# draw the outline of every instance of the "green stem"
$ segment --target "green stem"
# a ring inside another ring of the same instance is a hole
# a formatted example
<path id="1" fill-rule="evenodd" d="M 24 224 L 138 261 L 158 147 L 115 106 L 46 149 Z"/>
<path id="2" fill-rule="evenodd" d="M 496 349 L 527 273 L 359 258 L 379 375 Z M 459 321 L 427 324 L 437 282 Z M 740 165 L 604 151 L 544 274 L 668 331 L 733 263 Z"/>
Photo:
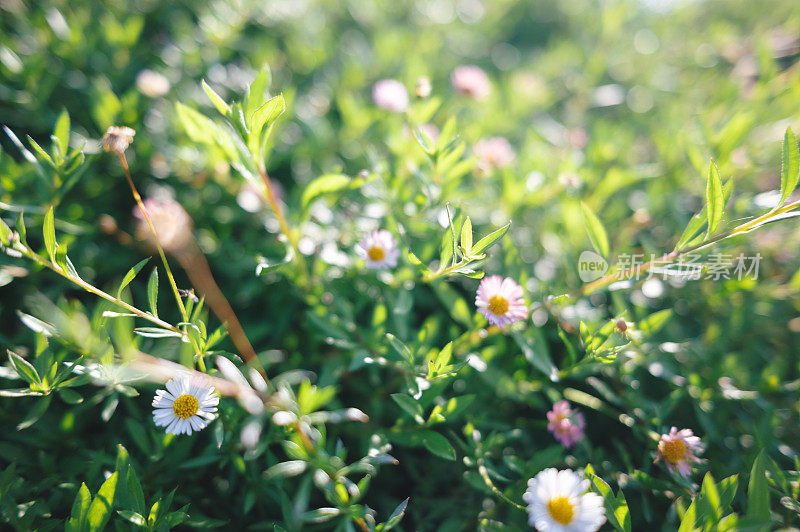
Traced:
<path id="1" fill-rule="evenodd" d="M 18 251 L 28 258 L 40 265 L 46 267 L 79 286 L 85 290 L 119 306 L 130 312 L 163 328 L 179 333 L 184 334 L 180 329 L 152 315 L 140 310 L 124 301 L 107 293 L 80 279 L 72 276 L 68 272 L 64 272 L 60 267 L 42 258 L 21 243 L 13 248 Z"/>
<path id="2" fill-rule="evenodd" d="M 161 245 L 154 227 L 150 219 L 141 197 L 132 180 L 126 158 L 123 152 L 118 152 L 124 171 L 125 175 L 134 198 L 144 218 L 153 237 L 154 242 L 164 266 L 171 288 L 180 310 L 183 321 L 188 323 L 189 317 L 181 297 L 163 249 Z"/>
<path id="3" fill-rule="evenodd" d="M 555 303 L 589 294 L 622 278 L 637 277 L 658 264 L 668 262 L 683 254 L 702 249 L 730 237 L 747 232 L 775 218 L 800 206 L 799 200 L 770 211 L 752 220 L 695 245 L 680 250 L 676 249 L 646 263 L 621 271 L 610 273 L 600 279 L 586 284 L 578 289 L 555 298 L 548 302 L 547 306 Z"/>

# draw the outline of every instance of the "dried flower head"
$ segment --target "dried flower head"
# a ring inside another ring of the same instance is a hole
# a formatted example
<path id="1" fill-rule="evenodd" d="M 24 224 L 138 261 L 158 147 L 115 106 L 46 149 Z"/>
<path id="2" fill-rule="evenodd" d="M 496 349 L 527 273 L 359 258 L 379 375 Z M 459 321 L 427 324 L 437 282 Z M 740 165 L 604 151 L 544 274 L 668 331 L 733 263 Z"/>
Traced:
<path id="1" fill-rule="evenodd" d="M 103 137 L 102 142 L 105 151 L 110 152 L 114 152 L 120 154 L 124 153 L 125 151 L 132 142 L 135 134 L 135 130 L 126 126 L 110 126 Z"/>
<path id="2" fill-rule="evenodd" d="M 465 96 L 478 100 L 482 100 L 488 97 L 491 91 L 491 84 L 486 74 L 480 67 L 473 65 L 464 65 L 456 68 L 451 74 L 451 84 L 456 91 Z"/>
<path id="3" fill-rule="evenodd" d="M 393 79 L 385 79 L 377 82 L 373 85 L 372 93 L 373 99 L 376 105 L 392 112 L 399 113 L 403 112 L 407 109 L 409 102 L 408 92 L 402 83 Z"/>
<path id="4" fill-rule="evenodd" d="M 656 462 L 663 459 L 670 472 L 676 472 L 684 477 L 688 477 L 691 473 L 692 465 L 701 461 L 698 455 L 702 453 L 704 449 L 700 438 L 694 436 L 692 430 L 688 429 L 683 429 L 679 431 L 673 426 L 668 434 L 662 434 L 658 447 L 658 456 Z"/>

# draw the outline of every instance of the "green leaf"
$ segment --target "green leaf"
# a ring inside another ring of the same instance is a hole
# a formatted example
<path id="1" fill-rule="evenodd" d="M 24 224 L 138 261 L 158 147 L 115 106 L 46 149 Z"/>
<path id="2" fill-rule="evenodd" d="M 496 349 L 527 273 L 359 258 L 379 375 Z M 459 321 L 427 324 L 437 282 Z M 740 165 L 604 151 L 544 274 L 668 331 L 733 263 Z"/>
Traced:
<path id="1" fill-rule="evenodd" d="M 464 250 L 465 254 L 469 256 L 472 248 L 473 242 L 473 233 L 472 224 L 470 218 L 466 217 L 461 229 L 460 241 L 462 249 Z"/>
<path id="2" fill-rule="evenodd" d="M 419 423 L 422 423 L 422 417 L 424 413 L 422 406 L 409 395 L 401 393 L 395 393 L 390 396 L 401 408 Z"/>
<path id="3" fill-rule="evenodd" d="M 355 180 L 344 174 L 326 174 L 315 179 L 306 187 L 303 193 L 301 201 L 301 205 L 304 209 L 315 199 L 320 196 L 331 193 L 338 192 L 351 186 Z M 360 185 L 363 181 L 357 184 Z"/>
<path id="4" fill-rule="evenodd" d="M 68 112 L 64 109 L 59 116 L 55 125 L 52 137 L 55 145 L 58 148 L 60 156 L 63 157 L 67 155 L 69 148 L 70 120 Z"/>
<path id="5" fill-rule="evenodd" d="M 157 309 L 158 287 L 158 273 L 157 268 L 154 268 L 149 278 L 147 286 L 147 295 L 150 308 L 152 315 L 158 318 Z"/>
<path id="6" fill-rule="evenodd" d="M 680 526 L 677 532 L 694 532 L 696 528 L 695 525 L 697 519 L 696 510 L 696 503 L 693 501 L 682 517 Z"/>
<path id="7" fill-rule="evenodd" d="M 135 265 L 127 272 L 120 285 L 116 297 L 119 299 L 125 287 L 127 287 L 133 280 L 139 272 L 150 259 L 149 257 L 139 262 Z"/>
<path id="8" fill-rule="evenodd" d="M 762 450 L 756 458 L 752 467 L 750 477 L 748 484 L 747 501 L 747 510 L 746 517 L 762 520 L 766 523 L 770 518 L 770 503 L 768 483 L 766 475 L 767 459 L 766 451 Z"/>
<path id="9" fill-rule="evenodd" d="M 54 223 L 54 208 L 51 206 L 44 218 L 43 231 L 45 246 L 51 261 L 55 263 L 55 255 L 56 241 Z"/>
<path id="10" fill-rule="evenodd" d="M 428 430 L 422 432 L 423 444 L 429 451 L 435 455 L 448 460 L 453 461 L 456 459 L 455 449 L 453 447 L 445 437 L 434 431 Z"/>
<path id="11" fill-rule="evenodd" d="M 706 192 L 707 220 L 708 225 L 707 230 L 707 237 L 710 237 L 714 232 L 722 219 L 724 210 L 725 202 L 721 180 L 715 164 L 712 160 L 709 167 L 707 186 Z"/>
<path id="12" fill-rule="evenodd" d="M 648 336 L 660 330 L 666 323 L 672 315 L 672 309 L 664 309 L 648 316 L 635 325 L 641 332 Z"/>
<path id="13" fill-rule="evenodd" d="M 581 202 L 581 206 L 583 211 L 584 221 L 587 232 L 591 242 L 596 251 L 603 257 L 608 257 L 609 251 L 609 241 L 607 233 L 601 221 L 585 202 Z"/>
<path id="14" fill-rule="evenodd" d="M 244 112 L 247 117 L 251 117 L 256 109 L 262 106 L 265 100 L 268 88 L 271 82 L 271 75 L 269 67 L 265 65 L 250 85 L 247 91 L 247 95 L 245 101 L 245 107 Z"/>
<path id="15" fill-rule="evenodd" d="M 414 362 L 414 356 L 408 347 L 400 340 L 390 333 L 386 333 L 385 335 L 390 344 L 395 351 L 400 354 L 402 358 L 411 364 L 415 363 Z"/>
<path id="16" fill-rule="evenodd" d="M 69 522 L 75 531 L 84 530 L 91 502 L 91 494 L 85 483 L 82 483 L 74 500 L 71 511 L 71 517 Z"/>
<path id="17" fill-rule="evenodd" d="M 507 224 L 497 230 L 482 238 L 472 247 L 472 256 L 477 256 L 487 249 L 497 241 L 504 236 L 510 227 L 511 223 L 510 220 Z"/>
<path id="18" fill-rule="evenodd" d="M 380 530 L 383 532 L 390 530 L 400 523 L 400 522 L 404 516 L 404 514 L 409 502 L 409 498 L 407 498 L 394 509 L 394 510 L 383 526 Z"/>
<path id="19" fill-rule="evenodd" d="M 176 111 L 178 116 L 178 120 L 189 137 L 192 141 L 209 145 L 216 145 L 215 135 L 214 133 L 217 127 L 214 122 L 199 112 L 179 102 L 176 105 Z"/>
<path id="20" fill-rule="evenodd" d="M 122 517 L 122 518 L 139 527 L 145 527 L 146 523 L 146 519 L 139 512 L 135 512 L 130 510 L 120 510 L 116 512 Z"/>
<path id="21" fill-rule="evenodd" d="M 47 410 L 52 399 L 52 395 L 47 395 L 36 400 L 36 403 L 22 422 L 19 423 L 16 428 L 21 431 L 28 428 L 37 422 L 44 414 Z"/>
<path id="22" fill-rule="evenodd" d="M 115 471 L 103 484 L 91 504 L 88 515 L 88 529 L 92 532 L 98 532 L 103 530 L 109 518 L 112 509 L 114 505 L 118 477 L 119 473 Z"/>
<path id="23" fill-rule="evenodd" d="M 782 205 L 795 189 L 800 177 L 800 155 L 795 137 L 790 127 L 788 127 L 785 133 L 782 148 L 781 179 L 781 198 L 778 206 Z"/>
<path id="24" fill-rule="evenodd" d="M 208 97 L 217 110 L 224 116 L 227 116 L 230 110 L 230 106 L 207 84 L 205 80 L 201 80 L 201 84 Z"/>
<path id="25" fill-rule="evenodd" d="M 6 246 L 10 244 L 11 237 L 12 235 L 12 231 L 8 225 L 0 218 L 0 245 Z"/>
<path id="26" fill-rule="evenodd" d="M 134 508 L 138 513 L 143 514 L 146 512 L 146 506 L 143 491 L 139 480 L 132 466 L 130 464 L 127 469 L 126 480 L 126 487 L 128 495 Z"/>
<path id="27" fill-rule="evenodd" d="M 36 153 L 51 165 L 55 167 L 56 164 L 50 155 L 29 135 L 27 137 L 29 143 Z"/>
<path id="28" fill-rule="evenodd" d="M 251 142 L 249 144 L 251 149 L 260 142 L 262 130 L 266 127 L 269 128 L 278 117 L 285 111 L 286 107 L 284 96 L 280 94 L 269 100 L 254 111 L 250 119 L 250 126 L 251 130 L 250 135 Z"/>
<path id="29" fill-rule="evenodd" d="M 30 384 L 41 384 L 41 380 L 35 367 L 27 361 L 12 351 L 8 351 L 9 358 L 15 370 L 19 376 Z"/>

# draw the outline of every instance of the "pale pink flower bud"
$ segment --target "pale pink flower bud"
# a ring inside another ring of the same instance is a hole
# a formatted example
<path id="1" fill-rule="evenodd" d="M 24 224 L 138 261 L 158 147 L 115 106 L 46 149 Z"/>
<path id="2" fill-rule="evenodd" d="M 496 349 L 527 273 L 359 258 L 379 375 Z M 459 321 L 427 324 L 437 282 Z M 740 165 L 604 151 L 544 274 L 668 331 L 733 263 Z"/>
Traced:
<path id="1" fill-rule="evenodd" d="M 386 79 L 376 82 L 373 86 L 372 93 L 373 99 L 376 105 L 392 112 L 399 113 L 404 112 L 407 108 L 409 104 L 409 97 L 405 86 L 399 81 L 392 79 Z"/>
<path id="2" fill-rule="evenodd" d="M 456 91 L 465 96 L 478 100 L 482 100 L 488 97 L 491 91 L 491 84 L 486 74 L 480 67 L 473 65 L 465 65 L 455 68 L 451 74 L 451 84 Z"/>

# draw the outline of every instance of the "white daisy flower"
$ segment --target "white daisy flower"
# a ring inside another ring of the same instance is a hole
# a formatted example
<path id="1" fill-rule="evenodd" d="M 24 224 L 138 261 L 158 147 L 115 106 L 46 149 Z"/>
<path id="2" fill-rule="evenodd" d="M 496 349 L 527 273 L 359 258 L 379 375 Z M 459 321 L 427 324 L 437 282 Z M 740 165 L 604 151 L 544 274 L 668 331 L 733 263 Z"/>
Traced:
<path id="1" fill-rule="evenodd" d="M 357 254 L 366 261 L 366 266 L 373 269 L 382 268 L 392 268 L 396 267 L 400 255 L 400 251 L 397 247 L 397 242 L 391 233 L 386 230 L 378 230 L 366 234 L 356 247 Z"/>
<path id="2" fill-rule="evenodd" d="M 484 278 L 481 282 L 477 291 L 475 303 L 479 312 L 485 316 L 490 324 L 503 328 L 508 325 L 523 319 L 527 316 L 527 308 L 523 299 L 523 288 L 510 278 L 503 278 L 497 275 Z"/>
<path id="3" fill-rule="evenodd" d="M 582 475 L 569 469 L 558 471 L 554 467 L 542 471 L 528 481 L 528 488 L 522 498 L 528 504 L 529 524 L 541 532 L 593 532 L 599 529 L 606 521 L 602 497 L 592 492 L 587 493 L 590 483 L 589 479 L 584 479 Z"/>
<path id="4" fill-rule="evenodd" d="M 166 390 L 157 390 L 152 404 L 154 408 L 153 417 L 156 425 L 166 427 L 166 432 L 178 435 L 184 433 L 190 436 L 193 431 L 199 431 L 206 427 L 209 421 L 213 420 L 219 403 L 219 397 L 214 388 L 201 378 L 180 377 L 171 379 L 165 384 Z"/>

